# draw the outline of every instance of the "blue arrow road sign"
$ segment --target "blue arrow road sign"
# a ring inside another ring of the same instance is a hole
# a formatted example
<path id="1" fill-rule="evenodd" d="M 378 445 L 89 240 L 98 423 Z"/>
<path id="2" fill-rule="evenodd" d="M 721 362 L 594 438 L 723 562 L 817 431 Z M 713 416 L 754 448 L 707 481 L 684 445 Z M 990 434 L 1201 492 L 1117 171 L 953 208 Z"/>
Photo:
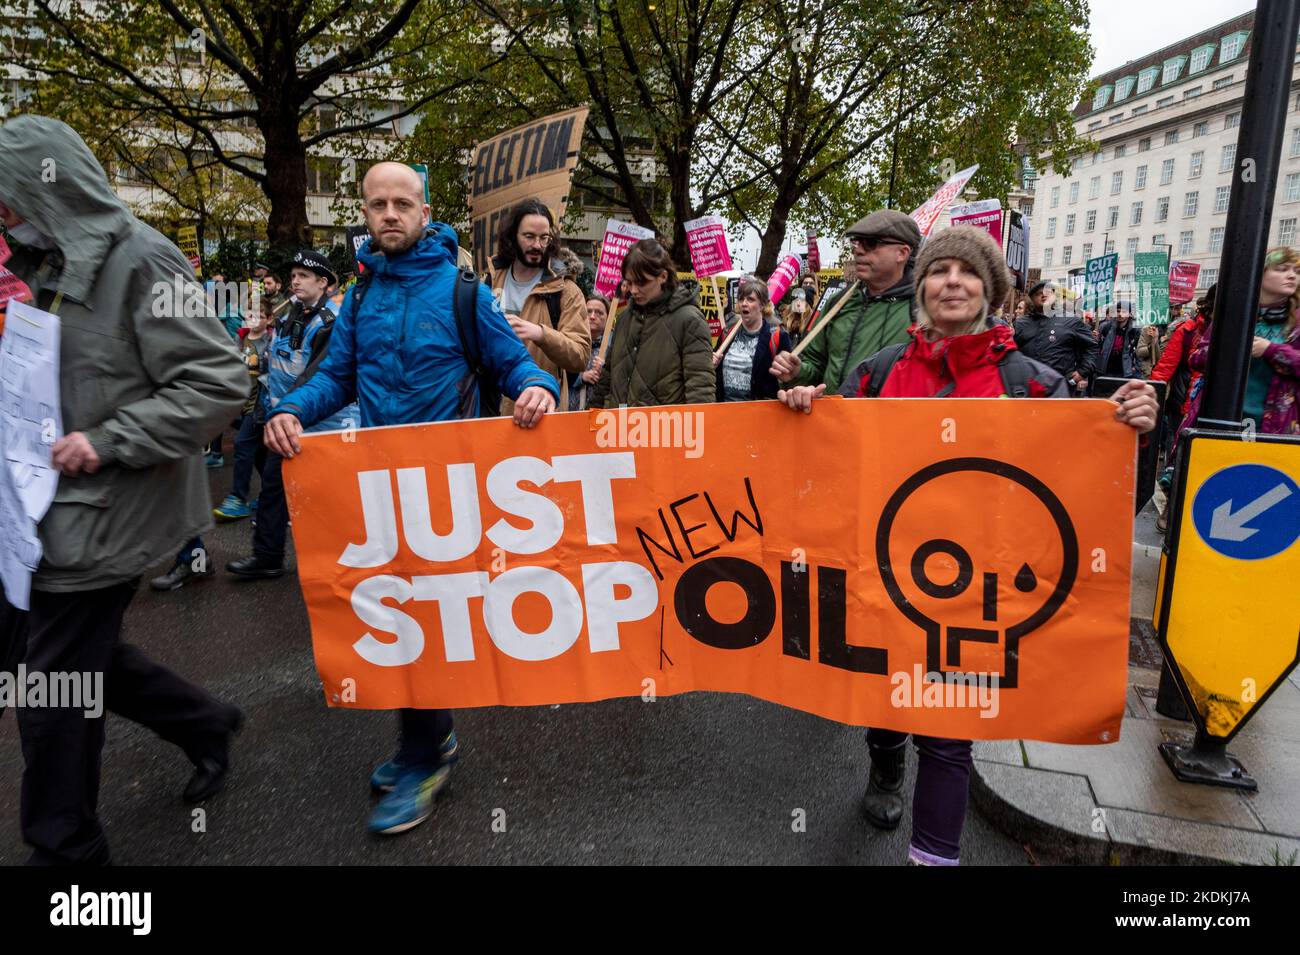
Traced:
<path id="1" fill-rule="evenodd" d="M 1209 477 L 1196 493 L 1193 503 L 1192 518 L 1198 534 L 1210 548 L 1228 557 L 1243 560 L 1258 560 L 1273 557 L 1288 549 L 1300 536 L 1300 488 L 1290 476 L 1275 468 L 1257 464 L 1241 464 L 1222 469 Z"/>

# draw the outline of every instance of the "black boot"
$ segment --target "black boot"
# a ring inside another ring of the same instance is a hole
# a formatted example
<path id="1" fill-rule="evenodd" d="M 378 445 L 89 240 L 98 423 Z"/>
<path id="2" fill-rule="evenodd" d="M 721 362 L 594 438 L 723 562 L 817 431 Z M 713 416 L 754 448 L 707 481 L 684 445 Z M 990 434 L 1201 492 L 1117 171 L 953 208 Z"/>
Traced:
<path id="1" fill-rule="evenodd" d="M 874 827 L 887 830 L 896 829 L 901 821 L 903 810 L 902 790 L 905 772 L 906 750 L 906 741 L 894 747 L 887 748 L 869 744 L 871 759 L 869 781 L 862 803 L 863 814 Z"/>
<path id="2" fill-rule="evenodd" d="M 275 578 L 283 575 L 284 571 L 283 561 L 272 561 L 254 555 L 229 562 L 226 568 L 228 572 L 237 576 L 249 579 Z"/>
<path id="3" fill-rule="evenodd" d="M 229 751 L 231 741 L 242 729 L 245 717 L 241 709 L 232 706 L 228 730 L 215 739 L 209 749 L 202 755 L 193 759 L 196 768 L 183 792 L 183 799 L 188 803 L 202 802 L 222 788 L 230 766 Z"/>

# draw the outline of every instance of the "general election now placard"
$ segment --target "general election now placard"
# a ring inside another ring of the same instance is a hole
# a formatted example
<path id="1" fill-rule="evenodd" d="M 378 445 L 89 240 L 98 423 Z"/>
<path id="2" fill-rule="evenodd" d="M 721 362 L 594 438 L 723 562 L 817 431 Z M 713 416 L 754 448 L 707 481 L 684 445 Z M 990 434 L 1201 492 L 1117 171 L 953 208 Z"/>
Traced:
<path id="1" fill-rule="evenodd" d="M 317 666 L 330 704 L 366 708 L 531 705 L 710 690 L 745 693 L 844 722 L 941 736 L 1095 743 L 1117 740 L 1124 706 L 1129 624 L 1129 573 L 1135 438 L 1103 401 L 823 399 L 809 416 L 766 402 L 556 414 L 526 432 L 503 418 L 306 435 L 302 454 L 284 463 L 301 579 L 311 621 Z"/>

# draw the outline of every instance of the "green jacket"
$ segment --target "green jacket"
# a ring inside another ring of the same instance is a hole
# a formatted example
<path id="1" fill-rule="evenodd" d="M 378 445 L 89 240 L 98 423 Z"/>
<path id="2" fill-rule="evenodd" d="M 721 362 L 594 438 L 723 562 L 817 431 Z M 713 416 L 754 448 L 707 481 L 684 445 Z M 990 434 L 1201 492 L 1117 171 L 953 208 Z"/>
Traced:
<path id="1" fill-rule="evenodd" d="M 77 134 L 62 122 L 25 114 L 0 125 L 0 200 L 56 244 L 51 252 L 16 244 L 8 266 L 29 284 L 39 308 L 57 313 L 61 322 L 60 386 L 64 434 L 84 432 L 102 461 L 96 474 L 60 478 L 54 500 L 38 527 L 44 555 L 32 583 L 36 590 L 67 592 L 106 587 L 135 578 L 211 524 L 211 500 L 200 448 L 238 413 L 248 393 L 248 376 L 234 344 L 207 304 L 189 263 L 172 242 L 136 219 L 112 190 L 101 167 Z M 188 303 L 174 301 L 178 275 Z"/>
<path id="2" fill-rule="evenodd" d="M 844 378 L 864 360 L 887 346 L 908 342 L 907 330 L 912 323 L 913 277 L 909 268 L 898 284 L 878 296 L 871 296 L 864 285 L 859 285 L 853 296 L 832 320 L 830 325 L 813 340 L 799 357 L 803 362 L 793 384 L 814 385 L 825 383 L 827 395 L 837 393 Z M 820 307 L 824 317 L 843 296 L 850 293 L 846 290 Z"/>
<path id="3" fill-rule="evenodd" d="M 697 304 L 697 290 L 680 285 L 644 307 L 631 305 L 619 312 L 613 327 L 612 338 L 600 378 L 594 388 L 588 407 L 649 406 L 714 402 L 716 395 L 716 382 L 709 328 Z"/>

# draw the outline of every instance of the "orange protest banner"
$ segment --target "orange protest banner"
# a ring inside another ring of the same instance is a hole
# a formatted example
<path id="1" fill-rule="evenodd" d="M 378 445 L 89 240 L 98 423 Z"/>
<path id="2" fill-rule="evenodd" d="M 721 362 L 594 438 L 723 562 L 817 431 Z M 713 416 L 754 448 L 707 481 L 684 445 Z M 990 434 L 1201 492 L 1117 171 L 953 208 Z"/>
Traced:
<path id="1" fill-rule="evenodd" d="M 769 402 L 608 410 L 554 415 L 527 432 L 499 418 L 309 435 L 284 470 L 317 663 L 329 704 L 363 708 L 531 705 L 713 690 L 750 694 L 843 722 L 941 736 L 1099 743 L 1117 740 L 1125 700 L 1135 438 L 1103 401 L 824 399 L 806 416 Z"/>

